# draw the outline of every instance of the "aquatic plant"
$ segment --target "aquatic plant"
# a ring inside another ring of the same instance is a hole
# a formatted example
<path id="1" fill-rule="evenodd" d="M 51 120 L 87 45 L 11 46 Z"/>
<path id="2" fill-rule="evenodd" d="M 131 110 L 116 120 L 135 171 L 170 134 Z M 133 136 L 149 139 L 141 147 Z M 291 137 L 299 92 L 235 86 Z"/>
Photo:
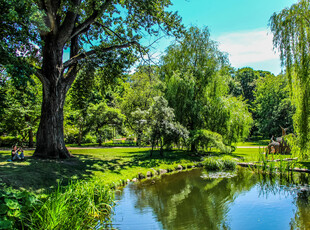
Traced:
<path id="1" fill-rule="evenodd" d="M 219 159 L 212 157 L 206 157 L 202 162 L 203 167 L 208 170 L 211 171 L 228 170 L 234 170 L 236 167 L 236 162 L 229 159 Z"/>
<path id="2" fill-rule="evenodd" d="M 268 164 L 269 168 L 268 166 L 269 172 L 270 174 L 274 173 L 276 168 L 275 167 L 275 163 L 276 162 L 272 161 Z"/>
<path id="3" fill-rule="evenodd" d="M 105 185 L 103 181 L 99 180 L 92 180 L 90 181 L 80 181 L 72 183 L 69 186 L 63 187 L 58 186 L 57 190 L 46 198 L 42 203 L 28 218 L 28 226 L 32 229 L 88 229 L 94 227 L 99 223 L 103 224 L 109 220 L 112 209 L 114 194 L 110 188 Z"/>

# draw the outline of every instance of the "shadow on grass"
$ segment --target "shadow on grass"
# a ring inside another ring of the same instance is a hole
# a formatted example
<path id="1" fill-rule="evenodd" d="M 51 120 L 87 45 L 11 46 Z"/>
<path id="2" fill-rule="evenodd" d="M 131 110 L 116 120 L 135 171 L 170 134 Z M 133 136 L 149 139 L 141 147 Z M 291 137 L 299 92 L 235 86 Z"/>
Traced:
<path id="1" fill-rule="evenodd" d="M 118 150 L 118 153 L 112 150 L 103 150 L 106 152 L 101 154 L 100 150 L 94 153 L 90 148 L 87 153 L 74 153 L 75 158 L 73 158 L 66 160 L 49 160 L 39 159 L 31 157 L 32 153 L 26 153 L 26 161 L 20 162 L 9 162 L 6 160 L 10 159 L 10 152 L 0 152 L 0 182 L 3 182 L 8 185 L 18 189 L 25 189 L 36 192 L 43 192 L 54 188 L 59 184 L 64 185 L 68 184 L 71 180 L 89 179 L 96 175 L 96 172 L 107 172 L 116 174 L 120 174 L 121 170 L 138 167 L 147 168 L 157 167 L 161 164 L 171 164 L 176 163 L 182 160 L 188 160 L 192 161 L 200 159 L 195 157 L 191 157 L 188 153 L 181 151 L 173 151 L 165 152 L 163 157 L 159 155 L 159 151 L 154 151 L 152 159 L 148 150 L 130 149 Z"/>

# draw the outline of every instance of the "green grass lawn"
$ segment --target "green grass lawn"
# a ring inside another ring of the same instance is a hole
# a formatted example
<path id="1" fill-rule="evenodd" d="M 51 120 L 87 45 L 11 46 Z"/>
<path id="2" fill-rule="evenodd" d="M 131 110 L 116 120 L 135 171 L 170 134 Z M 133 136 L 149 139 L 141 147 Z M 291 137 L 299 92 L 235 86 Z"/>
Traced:
<path id="1" fill-rule="evenodd" d="M 67 184 L 69 180 L 82 179 L 89 179 L 93 177 L 103 177 L 107 184 L 117 183 L 121 180 L 131 179 L 137 176 L 138 173 L 145 173 L 152 168 L 156 169 L 163 168 L 172 168 L 180 164 L 188 164 L 199 161 L 199 157 L 190 156 L 190 154 L 182 151 L 177 151 L 165 152 L 165 157 L 159 156 L 159 152 L 155 151 L 152 158 L 148 157 L 150 153 L 148 148 L 101 148 L 99 149 L 71 149 L 70 152 L 76 157 L 68 160 L 47 160 L 37 159 L 30 157 L 34 151 L 26 151 L 25 155 L 27 159 L 25 162 L 9 162 L 6 160 L 10 159 L 10 151 L 0 151 L 0 180 L 5 183 L 15 188 L 38 192 L 58 185 L 58 183 Z"/>
<path id="2" fill-rule="evenodd" d="M 226 158 L 241 162 L 256 162 L 262 159 L 262 149 L 256 148 L 247 148 L 243 147 L 228 155 L 224 155 L 217 152 L 209 152 L 205 154 L 214 157 L 204 159 L 203 163 L 200 163 L 202 156 L 196 156 L 189 152 L 183 151 L 166 151 L 163 157 L 159 155 L 159 151 L 155 151 L 150 159 L 150 148 L 91 148 L 69 149 L 75 158 L 64 160 L 47 160 L 32 158 L 33 151 L 25 151 L 26 161 L 18 162 L 9 162 L 10 156 L 10 150 L 0 151 L 0 192 L 2 192 L 2 200 L 0 200 L 0 207 L 6 208 L 0 215 L 0 229 L 9 229 L 1 227 L 4 223 L 21 230 L 21 221 L 31 229 L 55 229 L 57 225 L 59 229 L 77 229 L 89 222 L 93 226 L 97 225 L 99 216 L 104 220 L 109 217 L 110 210 L 109 205 L 113 205 L 114 192 L 111 187 L 123 185 L 127 179 L 132 179 L 140 173 L 146 175 L 147 171 L 162 169 L 174 170 L 179 164 L 185 167 L 204 163 L 204 167 L 213 169 L 219 163 L 236 166 Z M 17 210 L 23 215 L 12 216 L 11 210 L 7 208 L 13 203 L 23 207 Z M 310 161 L 303 161 L 293 164 L 297 166 L 310 168 Z M 278 167 L 279 163 L 269 163 L 268 171 L 272 172 L 271 168 Z M 283 158 L 292 156 L 270 156 L 269 159 L 281 157 Z M 76 210 L 80 210 L 81 205 L 84 205 L 81 212 L 77 214 Z M 97 197 L 102 197 L 101 201 L 96 203 Z M 282 164 L 284 169 L 289 164 Z M 39 208 L 35 210 L 33 203 Z M 68 224 L 75 224 L 69 228 Z M 18 190 L 14 190 L 6 187 L 11 187 Z M 11 203 L 6 202 L 11 199 Z M 29 192 L 20 192 L 24 190 Z M 34 197 L 33 192 L 37 194 Z M 31 210 L 30 212 L 22 210 Z M 68 227 L 59 227 L 63 225 Z M 75 217 L 74 221 L 70 220 Z M 77 181 L 77 183 L 69 183 Z"/>
<path id="3" fill-rule="evenodd" d="M 27 160 L 24 162 L 9 162 L 6 160 L 10 159 L 10 151 L 0 151 L 0 181 L 14 188 L 37 192 L 43 192 L 51 188 L 55 188 L 59 184 L 66 185 L 70 180 L 89 179 L 95 177 L 103 178 L 107 184 L 115 183 L 119 185 L 121 180 L 131 179 L 137 176 L 138 173 L 146 174 L 147 171 L 151 171 L 151 168 L 158 169 L 172 169 L 179 164 L 183 165 L 192 164 L 199 161 L 201 157 L 192 155 L 191 153 L 183 151 L 175 151 L 165 152 L 163 157 L 159 156 L 159 152 L 155 151 L 152 158 L 149 157 L 150 152 L 150 148 L 97 148 L 93 149 L 71 149 L 70 152 L 76 157 L 68 160 L 45 160 L 32 158 L 33 151 L 26 151 L 25 153 Z M 259 148 L 238 148 L 231 155 L 225 156 L 243 162 L 253 162 L 259 160 Z M 303 161 L 298 164 L 306 168 L 310 168 L 310 161 Z M 280 156 L 283 157 L 292 157 L 290 156 Z M 216 155 L 216 153 L 211 154 Z"/>
<path id="4" fill-rule="evenodd" d="M 236 146 L 267 146 L 270 142 L 270 140 L 261 140 L 257 141 L 253 141 L 241 142 L 236 143 Z"/>

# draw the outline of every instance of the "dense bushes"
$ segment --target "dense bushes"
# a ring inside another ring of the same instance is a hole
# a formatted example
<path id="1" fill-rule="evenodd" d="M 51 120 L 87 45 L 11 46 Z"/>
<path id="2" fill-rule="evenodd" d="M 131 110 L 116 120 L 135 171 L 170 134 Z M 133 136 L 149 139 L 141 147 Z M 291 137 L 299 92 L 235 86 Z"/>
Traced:
<path id="1" fill-rule="evenodd" d="M 207 130 L 202 130 L 204 129 L 200 130 L 197 130 L 193 136 L 193 137 L 191 140 L 192 143 L 195 143 L 196 146 L 201 148 L 204 149 L 210 147 L 214 147 L 218 149 L 223 153 L 231 153 L 232 150 L 230 146 L 225 145 L 223 142 L 223 138 L 220 134 Z"/>
<path id="2" fill-rule="evenodd" d="M 21 138 L 20 137 L 6 136 L 0 136 L 0 147 L 11 147 L 13 145 L 17 144 L 21 144 L 22 142 Z"/>

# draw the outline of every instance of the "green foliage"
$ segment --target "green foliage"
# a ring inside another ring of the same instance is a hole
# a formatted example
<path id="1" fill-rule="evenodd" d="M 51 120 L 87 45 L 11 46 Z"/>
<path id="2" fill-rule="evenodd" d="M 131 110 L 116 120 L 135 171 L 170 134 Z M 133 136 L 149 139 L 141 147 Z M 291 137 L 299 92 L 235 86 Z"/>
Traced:
<path id="1" fill-rule="evenodd" d="M 149 116 L 148 119 L 148 126 L 150 130 L 150 135 L 149 133 L 152 148 L 158 143 L 159 143 L 162 155 L 163 151 L 163 147 L 165 143 L 169 145 L 173 142 L 177 144 L 181 138 L 185 141 L 188 136 L 188 131 L 178 123 L 173 121 L 175 116 L 172 108 L 168 107 L 168 102 L 162 97 L 154 97 L 154 103 L 148 111 Z"/>
<path id="2" fill-rule="evenodd" d="M 287 79 L 285 75 L 273 76 L 275 75 L 267 75 L 263 78 L 258 78 L 256 85 L 256 89 L 254 93 L 255 97 L 254 105 L 256 117 L 256 126 L 258 127 L 259 131 L 264 137 L 269 138 L 273 135 L 276 136 L 281 136 L 281 131 L 280 126 L 284 127 L 289 129 L 289 132 L 293 133 L 293 122 L 292 118 L 295 111 L 290 99 L 290 94 Z"/>
<path id="3" fill-rule="evenodd" d="M 202 162 L 203 165 L 205 169 L 207 169 L 208 171 L 212 171 L 229 170 L 235 170 L 237 166 L 236 162 L 232 160 L 226 159 L 219 159 L 212 157 L 206 157 Z"/>
<path id="4" fill-rule="evenodd" d="M 195 102 L 195 80 L 191 73 L 187 73 L 187 72 L 183 74 L 177 70 L 172 76 L 171 76 L 166 84 L 165 97 L 169 102 L 169 106 L 173 107 L 175 114 L 177 122 L 178 120 L 182 124 L 188 127 L 192 120 L 193 120 L 197 110 Z"/>
<path id="5" fill-rule="evenodd" d="M 198 146 L 204 150 L 205 149 L 209 147 L 214 147 L 218 149 L 223 153 L 231 153 L 232 150 L 231 147 L 227 146 L 223 143 L 223 138 L 220 134 L 207 130 L 197 130 L 193 136 L 190 141 Z"/>
<path id="6" fill-rule="evenodd" d="M 115 130 L 116 128 L 120 134 L 122 131 L 122 127 L 125 117 L 120 111 L 121 110 L 107 106 L 105 102 L 102 102 L 98 104 L 91 104 L 89 110 L 89 117 L 88 124 L 92 129 L 97 137 L 100 146 L 103 140 L 104 141 L 109 133 L 110 128 L 106 127 L 109 125 L 113 126 Z"/>
<path id="7" fill-rule="evenodd" d="M 39 10 L 33 3 L 33 1 L 23 0 L 1 0 L 0 4 L 2 12 L 0 16 L 1 25 L 0 34 L 0 67 L 5 67 L 6 71 L 12 75 L 13 79 L 18 86 L 20 83 L 24 84 L 29 78 L 29 77 L 34 71 L 30 64 L 30 59 L 25 57 L 30 54 L 33 55 L 33 59 L 37 58 L 37 47 L 33 44 L 37 44 L 39 37 L 34 28 L 44 29 L 39 25 L 43 18 L 39 16 Z"/>
<path id="8" fill-rule="evenodd" d="M 19 191 L 8 188 L 6 188 L 0 191 L 0 229 L 20 229 L 24 227 L 28 220 L 29 215 L 31 215 L 36 206 L 39 204 L 38 198 L 34 195 L 26 191 Z"/>
<path id="9" fill-rule="evenodd" d="M 310 59 L 309 44 L 310 46 L 309 27 L 309 0 L 300 0 L 298 3 L 294 4 L 289 8 L 284 9 L 280 12 L 273 15 L 270 20 L 270 26 L 274 36 L 273 42 L 275 47 L 279 49 L 282 63 L 286 68 L 289 80 L 291 91 L 293 95 L 293 100 L 296 107 L 296 113 L 294 116 L 294 127 L 298 137 L 298 144 L 302 151 L 301 150 L 302 157 L 307 157 L 310 153 L 309 144 L 310 136 L 309 132 L 310 102 L 310 87 L 309 83 L 310 67 L 309 63 Z"/>
<path id="10" fill-rule="evenodd" d="M 181 42 L 168 47 L 166 55 L 162 59 L 162 64 L 160 70 L 161 79 L 166 83 L 165 97 L 168 101 L 170 107 L 174 109 L 176 120 L 190 131 L 193 136 L 197 130 L 202 129 L 217 133 L 223 136 L 224 142 L 230 144 L 246 137 L 251 126 L 251 117 L 245 104 L 241 98 L 235 99 L 228 97 L 230 75 L 231 71 L 225 54 L 219 51 L 216 43 L 210 39 L 210 35 L 207 27 L 201 30 L 196 27 L 191 27 L 184 36 Z M 191 145 L 193 152 L 195 149 L 195 140 Z"/>
<path id="11" fill-rule="evenodd" d="M 41 89 L 41 84 L 38 79 L 32 78 L 27 83 L 16 88 L 12 79 L 6 81 L 6 86 L 4 87 L 5 93 L 5 107 L 4 107 L 2 120 L 0 124 L 0 134 L 4 133 L 8 135 L 17 136 L 19 135 L 22 136 L 22 141 L 25 142 L 27 137 L 29 140 L 29 145 L 31 145 L 33 141 L 34 132 L 38 126 L 40 115 L 40 108 L 42 100 Z"/>
<path id="12" fill-rule="evenodd" d="M 120 103 L 120 107 L 122 111 L 126 116 L 126 122 L 129 127 L 134 130 L 137 135 L 140 131 L 140 125 L 137 121 L 146 119 L 144 115 L 139 112 L 148 110 L 153 103 L 153 98 L 162 94 L 161 89 L 162 85 L 158 78 L 155 67 L 140 66 L 137 71 L 133 74 L 129 76 L 124 86 L 124 93 L 122 99 Z"/>
<path id="13" fill-rule="evenodd" d="M 3 147 L 10 147 L 16 144 L 18 145 L 22 145 L 22 139 L 20 135 L 19 137 L 13 136 L 0 136 L 0 146 Z"/>
<path id="14" fill-rule="evenodd" d="M 229 117 L 226 123 L 225 131 L 223 131 L 223 137 L 226 143 L 230 145 L 239 141 L 243 140 L 249 136 L 250 130 L 253 124 L 253 121 L 251 113 L 249 112 L 248 105 L 240 98 L 232 97 L 228 97 L 224 99 L 224 107 L 229 114 Z"/>
<path id="15" fill-rule="evenodd" d="M 86 110 L 94 96 L 93 96 L 95 89 L 95 68 L 94 66 L 89 64 L 80 71 L 76 78 L 76 79 L 68 93 L 68 98 L 69 96 L 68 102 L 70 106 L 71 109 L 81 111 L 85 117 L 86 111 Z"/>
<path id="16" fill-rule="evenodd" d="M 71 183 L 68 187 L 60 187 L 53 193 L 49 195 L 39 208 L 32 213 L 29 225 L 32 229 L 81 229 L 92 228 L 100 224 L 102 225 L 107 222 L 112 211 L 113 200 L 114 196 L 112 191 L 107 187 L 103 181 L 98 179 L 87 182 L 83 181 Z"/>
<path id="17" fill-rule="evenodd" d="M 76 126 L 68 124 L 69 123 L 65 123 L 64 128 L 64 137 L 65 141 L 67 144 L 70 143 L 76 143 L 80 144 L 82 143 L 82 139 L 80 143 L 78 142 L 80 141 L 79 138 L 79 130 Z"/>
<path id="18" fill-rule="evenodd" d="M 252 105 L 254 100 L 254 94 L 256 86 L 256 81 L 260 76 L 259 71 L 255 71 L 251 68 L 247 67 L 239 69 L 238 69 L 235 74 L 235 78 L 236 80 L 240 85 L 241 86 L 241 94 L 245 99 L 249 105 Z M 238 89 L 235 89 L 236 93 L 240 92 Z M 241 96 L 239 95 L 234 95 L 237 96 Z"/>

